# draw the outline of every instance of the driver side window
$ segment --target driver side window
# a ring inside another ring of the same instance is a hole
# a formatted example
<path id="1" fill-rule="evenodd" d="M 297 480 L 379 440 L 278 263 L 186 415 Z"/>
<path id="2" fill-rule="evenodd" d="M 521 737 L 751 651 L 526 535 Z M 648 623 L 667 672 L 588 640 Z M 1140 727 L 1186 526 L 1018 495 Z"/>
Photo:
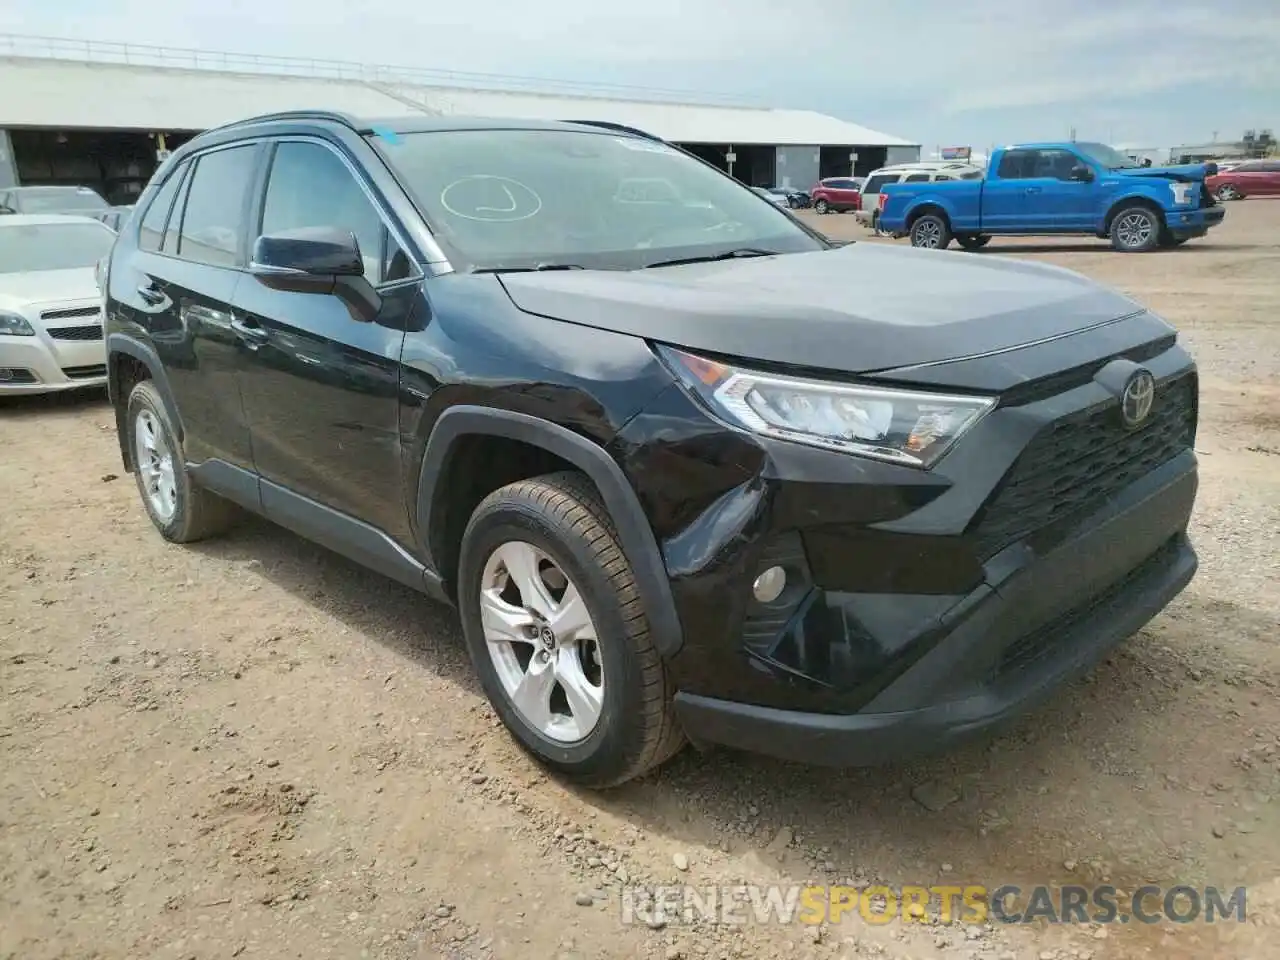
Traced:
<path id="1" fill-rule="evenodd" d="M 331 149 L 314 142 L 286 141 L 278 144 L 272 162 L 263 206 L 260 233 L 264 235 L 303 228 L 328 226 L 348 230 L 354 234 L 365 266 L 365 277 L 373 285 L 405 279 L 414 274 L 410 259 L 391 235 L 377 210 L 348 168 Z"/>

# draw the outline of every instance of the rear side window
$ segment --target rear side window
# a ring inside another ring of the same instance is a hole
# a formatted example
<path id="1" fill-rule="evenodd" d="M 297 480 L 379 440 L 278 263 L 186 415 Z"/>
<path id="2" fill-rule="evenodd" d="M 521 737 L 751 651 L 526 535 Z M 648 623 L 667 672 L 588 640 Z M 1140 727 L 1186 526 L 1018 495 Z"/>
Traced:
<path id="1" fill-rule="evenodd" d="M 147 251 L 160 251 L 165 230 L 175 197 L 187 171 L 188 164 L 184 161 L 165 181 L 153 198 L 140 225 L 139 240 L 139 249 Z"/>
<path id="2" fill-rule="evenodd" d="M 1003 179 L 1025 179 L 1034 176 L 1034 167 L 1036 159 L 1036 151 L 1022 150 L 1012 150 L 1004 153 L 1001 159 L 998 169 L 998 178 Z"/>
<path id="3" fill-rule="evenodd" d="M 217 266 L 235 267 L 240 263 L 240 246 L 245 226 L 245 201 L 254 170 L 256 144 L 213 151 L 199 157 L 192 172 L 181 219 L 177 256 L 184 259 Z"/>
<path id="4" fill-rule="evenodd" d="M 902 182 L 927 182 L 930 178 L 930 174 L 926 173 L 915 173 L 905 177 Z"/>
<path id="5" fill-rule="evenodd" d="M 888 174 L 872 175 L 865 184 L 862 191 L 865 194 L 876 194 L 885 184 L 898 182 L 900 174 L 896 173 Z"/>

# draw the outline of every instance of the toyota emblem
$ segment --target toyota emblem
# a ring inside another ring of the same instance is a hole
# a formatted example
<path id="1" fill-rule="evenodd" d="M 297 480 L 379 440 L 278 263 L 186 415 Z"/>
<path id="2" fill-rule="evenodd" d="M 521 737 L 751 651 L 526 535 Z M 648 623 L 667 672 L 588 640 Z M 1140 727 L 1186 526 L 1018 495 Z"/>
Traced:
<path id="1" fill-rule="evenodd" d="M 1134 372 L 1127 381 L 1121 396 L 1120 413 L 1125 426 L 1129 428 L 1136 428 L 1146 421 L 1151 411 L 1154 399 L 1155 383 L 1152 374 L 1143 368 Z"/>

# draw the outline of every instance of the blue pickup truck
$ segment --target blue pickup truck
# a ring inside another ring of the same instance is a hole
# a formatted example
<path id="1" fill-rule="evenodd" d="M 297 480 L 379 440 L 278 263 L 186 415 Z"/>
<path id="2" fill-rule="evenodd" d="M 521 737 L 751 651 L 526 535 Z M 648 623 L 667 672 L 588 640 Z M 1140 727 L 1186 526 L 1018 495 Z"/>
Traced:
<path id="1" fill-rule="evenodd" d="M 985 179 L 887 184 L 879 196 L 881 229 L 892 234 L 909 236 L 914 247 L 945 249 L 953 238 L 966 250 L 979 249 L 995 235 L 1090 235 L 1110 240 L 1116 251 L 1139 252 L 1177 245 L 1204 234 L 1223 220 L 1224 212 L 1204 185 L 1205 177 L 1217 171 L 1213 164 L 1158 167 L 1144 167 L 1103 143 L 1071 142 L 1009 146 L 992 152 Z"/>

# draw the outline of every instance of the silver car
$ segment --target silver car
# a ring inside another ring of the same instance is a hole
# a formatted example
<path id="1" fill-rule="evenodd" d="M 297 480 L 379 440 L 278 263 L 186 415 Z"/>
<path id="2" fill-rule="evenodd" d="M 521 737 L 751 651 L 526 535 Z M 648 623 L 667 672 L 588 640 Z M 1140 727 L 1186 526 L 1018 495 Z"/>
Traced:
<path id="1" fill-rule="evenodd" d="M 116 235 L 108 226 L 90 217 L 18 214 L 0 217 L 0 396 L 104 386 L 106 375 L 100 292 L 96 282 L 96 264 L 109 253 Z"/>

